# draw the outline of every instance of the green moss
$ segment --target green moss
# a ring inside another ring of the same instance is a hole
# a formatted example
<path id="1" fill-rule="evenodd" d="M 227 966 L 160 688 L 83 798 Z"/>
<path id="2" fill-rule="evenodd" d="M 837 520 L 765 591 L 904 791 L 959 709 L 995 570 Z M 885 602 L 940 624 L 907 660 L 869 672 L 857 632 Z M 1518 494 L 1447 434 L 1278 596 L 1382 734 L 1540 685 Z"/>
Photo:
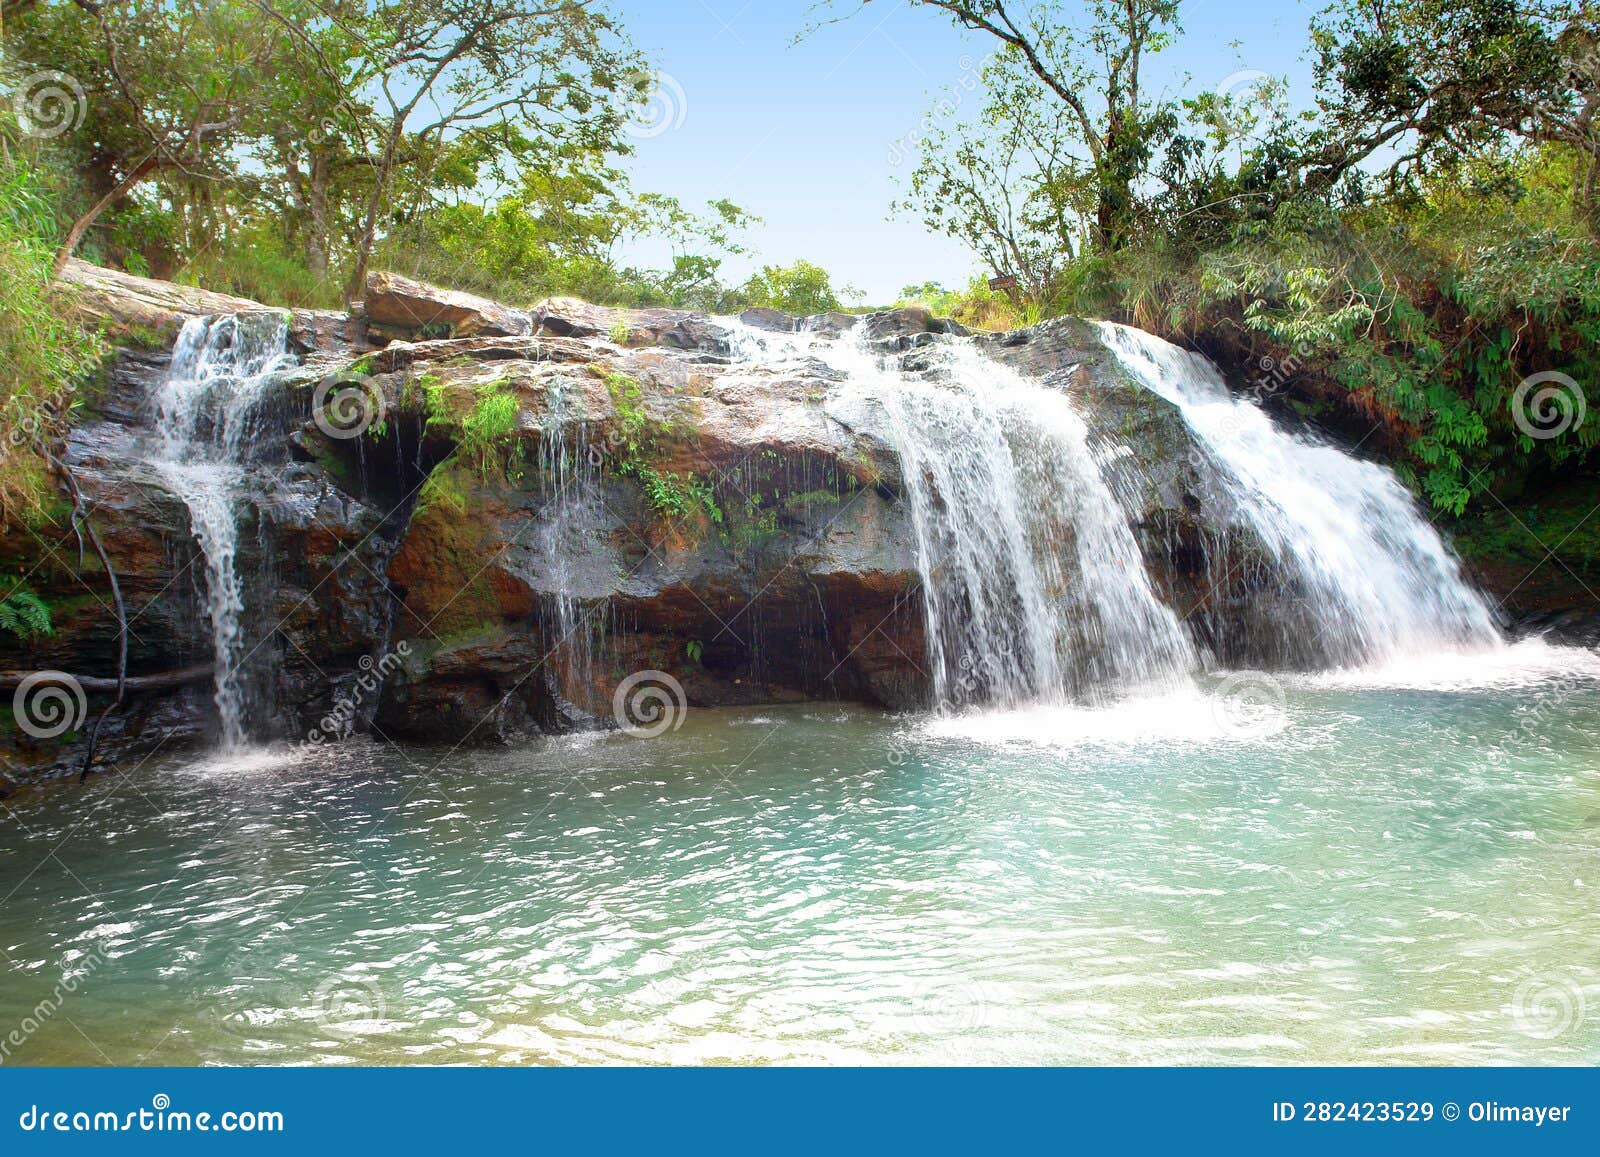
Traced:
<path id="1" fill-rule="evenodd" d="M 500 381 L 477 387 L 473 409 L 461 420 L 458 453 L 465 461 L 476 463 L 481 476 L 486 479 L 492 474 L 505 474 L 508 470 L 507 454 L 508 444 L 515 435 L 520 407 L 517 397 Z"/>
<path id="2" fill-rule="evenodd" d="M 816 504 L 837 505 L 841 500 L 838 494 L 829 490 L 816 490 L 793 494 L 784 501 L 785 510 L 796 511 Z"/>
<path id="3" fill-rule="evenodd" d="M 402 396 L 411 404 L 420 390 L 426 431 L 454 440 L 458 462 L 476 469 L 482 479 L 520 477 L 520 442 L 517 436 L 520 401 L 509 379 L 498 379 L 466 389 L 452 389 L 450 383 L 436 375 L 424 374 L 406 383 Z"/>
<path id="4" fill-rule="evenodd" d="M 1579 576 L 1600 574 L 1600 519 L 1590 518 L 1598 499 L 1595 485 L 1578 484 L 1515 499 L 1504 506 L 1497 503 L 1458 521 L 1453 528 L 1453 539 L 1458 552 L 1469 561 L 1513 563 L 1531 568 L 1543 562 L 1549 553 Z"/>
<path id="5" fill-rule="evenodd" d="M 165 351 L 172 343 L 174 332 L 171 327 L 163 328 L 146 326 L 133 323 L 117 323 L 107 319 L 100 326 L 100 334 L 110 345 L 125 346 L 152 352 Z"/>
<path id="6" fill-rule="evenodd" d="M 435 510 L 463 517 L 468 509 L 465 488 L 461 477 L 456 468 L 457 464 L 455 458 L 442 463 L 431 472 L 420 490 L 416 512 L 419 517 Z"/>

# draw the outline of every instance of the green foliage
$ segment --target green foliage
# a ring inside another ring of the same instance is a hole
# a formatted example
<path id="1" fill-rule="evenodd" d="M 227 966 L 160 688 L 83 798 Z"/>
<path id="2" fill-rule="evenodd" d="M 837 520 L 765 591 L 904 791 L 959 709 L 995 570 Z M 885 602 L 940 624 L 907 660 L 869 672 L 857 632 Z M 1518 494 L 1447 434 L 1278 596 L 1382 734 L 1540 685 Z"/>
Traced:
<path id="1" fill-rule="evenodd" d="M 685 644 L 685 653 L 690 662 L 697 664 L 701 662 L 704 650 L 704 646 L 702 642 L 698 640 L 691 640 Z"/>
<path id="2" fill-rule="evenodd" d="M 52 618 L 49 608 L 35 593 L 25 586 L 16 586 L 0 603 L 0 631 L 8 633 L 24 641 L 34 638 L 53 634 Z"/>
<path id="3" fill-rule="evenodd" d="M 703 516 L 719 526 L 724 522 L 724 514 L 717 502 L 712 484 L 691 473 L 681 475 L 675 472 L 662 472 L 638 460 L 630 460 L 621 465 L 619 472 L 636 478 L 640 483 L 647 501 L 657 516 L 669 522 L 688 522 Z"/>
<path id="4" fill-rule="evenodd" d="M 504 383 L 494 382 L 477 388 L 475 402 L 469 413 L 462 419 L 458 453 L 465 460 L 476 463 L 483 478 L 505 471 L 505 445 L 515 434 L 520 407 L 517 396 Z"/>
<path id="5" fill-rule="evenodd" d="M 902 287 L 895 305 L 921 304 L 937 316 L 951 317 L 970 328 L 994 331 L 1003 331 L 1040 321 L 1044 312 L 1035 301 L 1025 301 L 1020 309 L 1004 292 L 990 289 L 986 279 L 975 276 L 964 289 L 948 290 L 938 283 L 930 282 Z"/>
<path id="6" fill-rule="evenodd" d="M 37 450 L 56 439 L 81 402 L 74 385 L 100 361 L 104 345 L 80 327 L 51 289 L 51 256 L 55 235 L 49 199 L 36 173 L 22 164 L 0 162 L 0 368 L 0 527 L 16 519 L 34 521 L 51 490 L 46 465 Z"/>
<path id="7" fill-rule="evenodd" d="M 632 460 L 654 440 L 654 424 L 645 411 L 642 391 L 637 381 L 623 373 L 607 370 L 603 375 L 615 411 L 617 427 L 616 442 L 624 460 Z"/>
<path id="8" fill-rule="evenodd" d="M 802 258 L 787 266 L 765 265 L 733 294 L 733 304 L 740 308 L 755 306 L 776 309 L 790 314 L 807 315 L 843 309 L 840 297 L 853 298 L 859 295 L 848 286 L 836 291 L 826 270 Z"/>
<path id="9" fill-rule="evenodd" d="M 502 379 L 465 386 L 429 372 L 407 382 L 404 392 L 412 398 L 420 389 L 426 430 L 452 439 L 456 449 L 452 460 L 475 469 L 483 481 L 498 477 L 517 477 L 521 443 L 517 437 L 520 401 L 511 383 Z"/>
<path id="10" fill-rule="evenodd" d="M 1263 387 L 1299 411 L 1340 425 L 1381 455 L 1438 511 L 1460 516 L 1482 494 L 1567 475 L 1592 463 L 1600 422 L 1574 419 L 1600 399 L 1600 367 L 1587 354 L 1600 334 L 1600 138 L 1588 123 L 1600 82 L 1600 29 L 1584 0 L 1333 0 L 1311 26 L 1317 103 L 1300 116 L 1289 113 L 1283 84 L 1270 78 L 1174 99 L 1138 81 L 1140 60 L 1168 45 L 1178 29 L 1174 4 L 1092 2 L 1077 12 L 1045 2 L 1012 26 L 988 0 L 921 1 L 1000 43 L 983 71 L 978 116 L 931 115 L 903 207 L 964 241 L 995 274 L 1008 278 L 1013 308 L 990 316 L 1005 325 L 1063 313 L 1107 314 L 1177 338 L 1204 332 L 1290 369 Z M 921 285 L 905 292 L 957 317 L 978 311 L 972 296 Z M 1542 404 L 1522 386 L 1532 378 L 1561 386 L 1544 397 L 1544 427 L 1530 434 L 1526 409 Z"/>

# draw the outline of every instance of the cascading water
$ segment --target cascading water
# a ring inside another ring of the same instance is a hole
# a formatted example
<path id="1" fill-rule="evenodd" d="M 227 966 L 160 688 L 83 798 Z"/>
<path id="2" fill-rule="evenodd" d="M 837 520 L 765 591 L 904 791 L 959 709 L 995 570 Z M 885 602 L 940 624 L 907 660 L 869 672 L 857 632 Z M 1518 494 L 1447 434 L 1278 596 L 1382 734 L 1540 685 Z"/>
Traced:
<path id="1" fill-rule="evenodd" d="M 1103 338 L 1125 367 L 1150 390 L 1174 404 L 1220 468 L 1221 483 L 1241 516 L 1295 581 L 1316 625 L 1318 659 L 1339 666 L 1380 665 L 1446 651 L 1480 651 L 1504 645 L 1491 610 L 1463 578 L 1459 564 L 1392 472 L 1330 446 L 1315 444 L 1280 429 L 1257 405 L 1233 395 L 1212 363 L 1142 331 L 1111 323 L 1100 323 Z"/>
<path id="2" fill-rule="evenodd" d="M 583 427 L 582 403 L 575 383 L 557 378 L 549 383 L 539 465 L 545 508 L 537 533 L 538 552 L 555 613 L 556 642 L 565 656 L 568 693 L 593 686 L 594 642 L 599 627 L 588 620 L 578 593 L 581 578 L 576 572 L 585 554 L 583 534 L 595 521 L 592 507 L 599 502 L 595 489 L 600 464 L 592 459 Z M 579 427 L 577 439 L 569 441 L 569 428 L 573 423 Z"/>
<path id="3" fill-rule="evenodd" d="M 918 352 L 928 368 L 909 374 L 871 348 L 861 327 L 837 342 L 738 331 L 734 350 L 746 358 L 784 354 L 820 357 L 847 377 L 839 391 L 882 408 L 885 436 L 897 453 L 916 536 L 935 695 L 939 705 L 987 704 L 1006 706 L 1073 699 L 1096 701 L 1136 691 L 1175 687 L 1197 663 L 1197 656 L 1176 616 L 1154 593 L 1134 537 L 1090 451 L 1085 424 L 1065 394 L 1031 381 L 983 356 L 969 340 L 941 341 Z"/>
<path id="4" fill-rule="evenodd" d="M 219 713 L 223 745 L 238 748 L 244 741 L 244 694 L 240 671 L 242 639 L 243 585 L 238 569 L 238 506 L 243 496 L 246 460 L 255 433 L 261 398 L 275 375 L 296 364 L 287 347 L 287 319 L 280 314 L 263 314 L 187 320 L 178 337 L 168 374 L 152 395 L 158 435 L 147 459 L 163 482 L 187 506 L 193 535 L 203 556 L 207 615 L 210 621 L 216 669 L 214 699 Z"/>

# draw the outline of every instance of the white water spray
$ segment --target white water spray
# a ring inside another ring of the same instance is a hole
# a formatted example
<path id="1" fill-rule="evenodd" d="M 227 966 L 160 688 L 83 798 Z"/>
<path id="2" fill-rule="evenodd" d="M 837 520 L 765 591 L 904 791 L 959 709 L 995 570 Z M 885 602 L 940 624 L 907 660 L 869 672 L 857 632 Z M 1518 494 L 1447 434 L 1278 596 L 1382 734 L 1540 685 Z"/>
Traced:
<path id="1" fill-rule="evenodd" d="M 1094 701 L 1180 686 L 1199 660 L 1180 622 L 1153 591 L 1135 539 L 1089 448 L 1085 424 L 1066 395 L 1025 378 L 981 354 L 970 340 L 939 341 L 920 352 L 929 368 L 910 374 L 867 345 L 861 328 L 834 343 L 802 335 L 768 335 L 736 327 L 734 349 L 745 358 L 816 356 L 847 376 L 839 390 L 882 408 L 885 435 L 900 459 L 903 485 L 916 534 L 935 696 L 940 705 Z"/>
<path id="2" fill-rule="evenodd" d="M 1102 336 L 1124 366 L 1145 386 L 1178 407 L 1188 425 L 1220 467 L 1222 484 L 1237 510 L 1299 587 L 1317 628 L 1316 646 L 1327 663 L 1343 667 L 1371 667 L 1445 653 L 1480 652 L 1505 645 L 1489 606 L 1464 580 L 1460 565 L 1392 472 L 1327 445 L 1316 444 L 1283 431 L 1257 405 L 1231 394 L 1213 363 L 1142 331 L 1111 323 L 1100 323 Z"/>
<path id="3" fill-rule="evenodd" d="M 235 315 L 186 321 L 175 344 L 169 372 L 152 396 L 158 438 L 148 460 L 167 488 L 184 502 L 205 566 L 206 610 L 210 622 L 216 668 L 214 696 L 226 749 L 240 748 L 245 738 L 243 693 L 239 671 L 242 638 L 243 586 L 237 567 L 239 503 L 243 497 L 245 469 L 260 399 L 275 375 L 296 364 L 287 349 L 287 320 L 276 315 Z"/>

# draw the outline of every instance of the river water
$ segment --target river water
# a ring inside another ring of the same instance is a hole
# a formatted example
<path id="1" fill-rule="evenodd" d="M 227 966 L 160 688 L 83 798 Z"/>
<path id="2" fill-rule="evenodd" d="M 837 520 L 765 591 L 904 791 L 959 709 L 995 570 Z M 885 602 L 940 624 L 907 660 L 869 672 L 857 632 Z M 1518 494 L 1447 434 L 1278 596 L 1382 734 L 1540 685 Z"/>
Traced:
<path id="1" fill-rule="evenodd" d="M 1117 706 L 898 717 L 832 704 L 688 714 L 680 728 L 649 739 L 616 732 L 560 737 L 493 752 L 402 748 L 371 742 L 172 760 L 8 801 L 0 831 L 0 944 L 6 965 L 0 1025 L 25 1028 L 0 1056 L 7 1063 L 1348 1063 L 1593 1063 L 1600 1060 L 1600 686 L 1595 656 L 1532 643 L 1485 657 L 1352 676 L 1199 678 L 1196 689 Z"/>

